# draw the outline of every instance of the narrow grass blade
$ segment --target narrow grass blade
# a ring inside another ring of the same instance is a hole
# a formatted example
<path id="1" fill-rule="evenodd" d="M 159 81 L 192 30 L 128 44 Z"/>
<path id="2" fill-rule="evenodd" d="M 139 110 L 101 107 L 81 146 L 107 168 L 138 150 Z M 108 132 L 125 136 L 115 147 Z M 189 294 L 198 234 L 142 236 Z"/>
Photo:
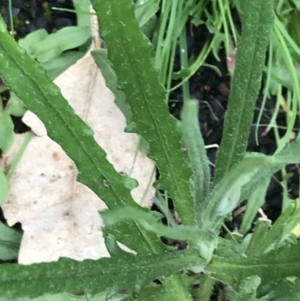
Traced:
<path id="1" fill-rule="evenodd" d="M 218 183 L 230 169 L 242 159 L 245 153 L 256 100 L 260 87 L 260 82 L 265 60 L 266 51 L 270 36 L 270 33 L 273 21 L 273 0 L 268 0 L 264 1 L 258 0 L 247 1 L 245 9 L 245 19 L 244 19 L 242 36 L 237 48 L 236 63 L 236 67 L 232 83 L 227 115 L 225 120 L 223 138 L 217 156 L 214 183 Z"/>
<path id="2" fill-rule="evenodd" d="M 175 203 L 176 209 L 183 223 L 189 225 L 194 224 L 194 202 L 190 192 L 189 181 L 192 174 L 181 148 L 181 134 L 177 126 L 177 121 L 169 114 L 167 105 L 165 101 L 165 91 L 158 79 L 158 72 L 154 69 L 152 59 L 153 55 L 149 41 L 141 32 L 137 21 L 134 16 L 134 9 L 130 0 L 91 0 L 98 17 L 101 31 L 108 48 L 108 56 L 117 75 L 119 85 L 125 94 L 132 111 L 132 120 L 128 120 L 128 131 L 137 133 L 145 139 L 149 145 L 149 151 L 148 156 L 155 161 L 160 173 L 160 180 L 155 184 L 157 188 L 168 191 Z"/>
<path id="3" fill-rule="evenodd" d="M 200 131 L 198 117 L 198 102 L 194 100 L 188 100 L 184 102 L 184 107 L 182 113 L 182 125 L 183 139 L 187 148 L 190 161 L 192 166 L 193 176 L 193 183 L 192 183 L 195 200 L 195 212 L 197 223 L 200 221 L 203 210 L 207 196 L 210 191 L 210 172 L 208 159 L 206 155 L 205 145 Z"/>

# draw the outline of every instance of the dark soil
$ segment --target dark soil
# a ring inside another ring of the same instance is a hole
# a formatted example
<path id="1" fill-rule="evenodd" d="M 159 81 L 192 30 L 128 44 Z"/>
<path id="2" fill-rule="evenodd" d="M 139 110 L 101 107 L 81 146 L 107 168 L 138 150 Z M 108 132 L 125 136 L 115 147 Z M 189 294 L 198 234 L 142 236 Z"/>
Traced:
<path id="1" fill-rule="evenodd" d="M 198 99 L 200 104 L 199 115 L 199 122 L 206 145 L 220 144 L 222 138 L 223 124 L 227 106 L 228 98 L 230 91 L 230 77 L 228 73 L 225 54 L 224 50 L 220 49 L 220 61 L 218 61 L 211 55 L 207 58 L 207 63 L 218 67 L 222 75 L 220 76 L 214 71 L 207 67 L 200 68 L 196 74 L 190 79 L 190 89 L 192 97 Z M 55 31 L 63 27 L 77 24 L 75 14 L 58 11 L 52 11 L 51 7 L 73 8 L 72 0 L 13 0 L 13 11 L 15 20 L 16 40 L 24 37 L 29 33 L 41 28 L 45 28 L 50 33 Z M 267 99 L 267 101 L 262 119 L 258 131 L 259 140 L 257 145 L 255 141 L 255 126 L 262 100 L 262 95 L 259 95 L 255 111 L 248 144 L 248 151 L 262 152 L 271 155 L 276 149 L 276 142 L 272 130 L 266 134 L 265 129 L 269 122 L 275 107 L 275 99 L 271 98 Z M 280 184 L 281 179 L 279 173 L 272 178 L 267 194 L 266 202 L 263 208 L 266 215 L 273 221 L 280 215 L 282 200 L 282 188 Z M 210 34 L 204 26 L 200 26 L 187 30 L 188 36 L 189 54 L 193 54 L 197 55 L 201 50 L 203 44 L 206 39 L 210 38 Z M 299 167 L 296 165 L 291 165 L 286 169 L 294 175 L 288 179 L 288 189 L 290 198 L 295 200 L 299 195 Z M 182 105 L 182 94 L 180 88 L 171 94 L 169 104 L 170 112 L 177 118 L 179 118 Z M 0 0 L 0 6 L 2 15 L 9 25 L 8 0 Z M 234 216 L 233 221 L 228 224 L 229 228 L 233 229 L 239 226 L 242 218 L 242 213 Z M 18 117 L 14 119 L 16 132 L 23 132 L 27 130 Z M 284 129 L 286 126 L 285 118 L 286 120 L 285 112 L 280 112 L 277 122 Z M 209 148 L 207 153 L 211 163 L 214 163 L 216 155 L 216 148 Z M 294 129 L 297 135 L 298 129 Z M 212 175 L 214 171 L 212 166 Z"/>

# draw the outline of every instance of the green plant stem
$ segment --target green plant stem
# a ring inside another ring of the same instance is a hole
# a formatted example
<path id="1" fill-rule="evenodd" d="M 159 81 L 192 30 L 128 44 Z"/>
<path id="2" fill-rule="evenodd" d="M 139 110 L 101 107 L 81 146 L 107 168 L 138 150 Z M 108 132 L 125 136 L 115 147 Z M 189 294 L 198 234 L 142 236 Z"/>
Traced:
<path id="1" fill-rule="evenodd" d="M 11 35 L 14 36 L 14 23 L 13 19 L 12 6 L 12 0 L 9 0 L 8 2 L 9 6 L 8 4 L 9 9 L 10 25 L 10 27 Z"/>

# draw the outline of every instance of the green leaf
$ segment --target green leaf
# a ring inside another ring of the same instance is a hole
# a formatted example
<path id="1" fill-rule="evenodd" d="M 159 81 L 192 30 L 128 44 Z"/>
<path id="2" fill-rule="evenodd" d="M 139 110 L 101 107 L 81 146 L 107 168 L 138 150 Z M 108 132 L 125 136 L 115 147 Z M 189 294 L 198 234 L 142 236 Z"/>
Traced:
<path id="1" fill-rule="evenodd" d="M 14 92 L 10 91 L 10 97 L 5 109 L 5 111 L 11 115 L 20 117 L 23 116 L 26 111 L 26 109 L 23 102 Z"/>
<path id="2" fill-rule="evenodd" d="M 49 35 L 44 39 L 38 43 L 30 45 L 33 55 L 39 62 L 44 63 L 49 61 L 54 58 L 58 56 L 62 53 L 67 50 L 76 48 L 82 45 L 89 40 L 91 36 L 90 27 L 70 26 L 63 28 L 54 33 Z"/>
<path id="3" fill-rule="evenodd" d="M 132 188 L 129 179 L 117 173 L 111 165 L 107 162 L 105 154 L 92 137 L 93 134 L 89 127 L 79 118 L 61 95 L 58 89 L 46 75 L 44 69 L 28 57 L 24 51 L 20 48 L 6 31 L 5 25 L 0 16 L 0 74 L 5 82 L 24 102 L 29 109 L 39 116 L 44 123 L 47 129 L 49 137 L 60 144 L 69 157 L 75 162 L 79 172 L 78 181 L 86 185 L 96 193 L 111 208 L 122 205 L 127 205 L 138 206 L 133 202 L 130 192 L 130 188 Z M 165 249 L 161 242 L 155 235 L 147 234 L 134 223 L 127 222 L 127 223 L 114 228 L 113 234 L 118 241 L 122 242 L 130 248 L 139 252 L 157 252 Z M 179 276 L 173 275 L 167 279 L 169 286 L 175 286 L 185 290 L 184 284 Z M 185 297 L 186 300 L 192 300 L 186 292 Z M 48 291 L 48 285 L 45 289 L 44 293 Z"/>
<path id="4" fill-rule="evenodd" d="M 47 128 L 48 136 L 61 145 L 61 146 L 70 158 L 75 162 L 79 172 L 78 181 L 86 185 L 98 195 L 111 208 L 122 205 L 126 205 L 137 206 L 131 197 L 130 190 L 136 182 L 131 179 L 117 173 L 113 167 L 106 159 L 106 154 L 98 145 L 94 139 L 92 130 L 80 119 L 62 96 L 58 88 L 46 74 L 45 70 L 36 62 L 31 59 L 26 53 L 12 38 L 5 29 L 0 32 L 0 75 L 6 85 L 22 99 L 28 109 L 38 115 Z M 118 241 L 125 243 L 127 246 L 139 252 L 161 251 L 163 247 L 157 236 L 149 234 L 149 237 L 143 232 L 133 223 L 126 223 L 115 229 L 114 234 Z"/>
<path id="5" fill-rule="evenodd" d="M 278 170 L 284 167 L 288 164 L 296 163 L 300 163 L 300 154 L 299 150 L 300 146 L 300 140 L 299 138 L 283 150 L 274 156 L 268 156 L 258 153 L 250 153 L 245 156 L 244 159 L 231 169 L 227 174 L 215 187 L 209 198 L 206 207 L 203 211 L 202 220 L 202 224 L 206 226 L 209 230 L 212 227 L 217 227 L 226 215 L 232 211 L 239 203 L 251 194 L 250 188 L 253 189 L 252 193 L 256 189 L 269 178 Z"/>
<path id="6" fill-rule="evenodd" d="M 290 279 L 284 279 L 272 285 L 267 286 L 262 290 L 261 294 L 266 294 L 267 296 L 267 300 L 270 301 L 299 301 L 300 299 L 300 292 L 299 288 L 300 286 L 300 282 L 299 278 L 292 278 Z"/>
<path id="7" fill-rule="evenodd" d="M 266 167 L 273 165 L 277 163 L 274 157 L 268 156 L 258 153 L 252 153 L 247 155 L 244 159 L 227 173 L 226 177 L 221 180 L 215 187 L 203 212 L 202 217 L 202 225 L 209 229 L 212 228 L 218 228 L 224 217 L 234 209 L 239 203 L 241 199 L 241 192 L 244 185 L 248 184 L 253 177 Z"/>
<path id="8" fill-rule="evenodd" d="M 72 1 L 77 12 L 77 25 L 80 27 L 86 27 L 84 26 L 90 27 L 91 25 L 91 16 L 87 14 L 80 12 L 86 12 L 90 11 L 90 0 L 72 0 Z"/>
<path id="9" fill-rule="evenodd" d="M 0 169 L 0 205 L 2 205 L 5 201 L 7 197 L 8 193 L 8 182 L 6 176 L 1 168 Z"/>
<path id="10" fill-rule="evenodd" d="M 14 229 L 9 227 L 1 222 L 0 223 L 0 260 L 6 261 L 7 260 L 17 259 L 21 240 L 22 238 L 22 234 L 18 231 Z"/>
<path id="11" fill-rule="evenodd" d="M 295 203 L 289 205 L 279 217 L 268 231 L 265 230 L 269 227 L 266 222 L 262 223 L 266 225 L 259 225 L 260 227 L 265 228 L 260 231 L 260 237 L 257 237 L 257 241 L 250 242 L 249 249 L 247 250 L 247 254 L 251 254 L 258 255 L 276 248 L 284 236 L 290 234 L 294 227 L 299 223 L 300 217 L 300 200 L 298 199 Z M 253 239 L 254 241 L 255 237 L 254 235 Z"/>
<path id="12" fill-rule="evenodd" d="M 239 232 L 242 234 L 246 234 L 250 229 L 253 221 L 258 211 L 265 202 L 265 197 L 267 192 L 268 186 L 269 188 L 270 177 L 266 177 L 260 184 L 252 193 L 248 199 L 247 202 L 246 210 L 243 216 L 242 223 L 240 227 Z"/>
<path id="13" fill-rule="evenodd" d="M 107 298 L 108 292 L 102 292 L 91 297 L 91 296 L 87 295 L 74 293 L 75 294 L 66 293 L 56 294 L 50 295 L 52 294 L 45 294 L 41 296 L 34 298 L 23 297 L 11 299 L 8 299 L 4 297 L 2 299 L 0 296 L 0 301 L 88 301 L 119 301 L 124 300 L 125 296 L 123 294 L 119 294 L 115 295 L 111 298 Z"/>
<path id="14" fill-rule="evenodd" d="M 165 101 L 165 91 L 158 79 L 158 72 L 154 69 L 152 60 L 153 54 L 149 41 L 141 32 L 137 21 L 134 16 L 134 8 L 130 0 L 125 0 L 121 2 L 117 0 L 92 0 L 93 7 L 97 13 L 102 34 L 108 47 L 108 56 L 117 75 L 119 85 L 125 94 L 132 111 L 132 121 L 127 120 L 128 124 L 127 131 L 137 133 L 149 143 L 149 151 L 148 156 L 155 161 L 160 173 L 160 180 L 155 184 L 157 188 L 168 191 L 175 203 L 176 209 L 183 223 L 189 225 L 194 224 L 194 215 L 193 211 L 194 203 L 190 192 L 189 181 L 191 174 L 191 170 L 187 163 L 181 148 L 181 134 L 177 127 L 177 121 L 169 114 L 167 105 Z"/>
<path id="15" fill-rule="evenodd" d="M 58 56 L 51 60 L 41 64 L 47 71 L 47 72 L 51 79 L 54 79 L 68 68 L 77 62 L 77 60 L 78 60 L 84 56 L 84 53 L 79 51 L 67 51 Z"/>
<path id="16" fill-rule="evenodd" d="M 276 237 L 270 235 L 271 221 L 266 220 L 262 219 L 259 219 L 256 224 L 253 233 L 246 236 L 251 238 L 248 246 L 246 251 L 246 255 L 250 257 L 257 256 L 262 254 L 266 251 L 267 247 L 270 247 L 270 244 L 273 243 L 272 239 L 276 240 L 277 238 L 281 237 L 281 231 L 276 232 Z M 267 238 L 269 242 L 271 236 L 271 243 L 267 245 L 266 245 L 265 241 Z M 274 227 L 273 225 L 272 228 Z"/>
<path id="17" fill-rule="evenodd" d="M 92 51 L 92 55 L 97 65 L 101 71 L 105 80 L 106 85 L 113 93 L 115 97 L 115 102 L 120 109 L 127 120 L 131 120 L 132 116 L 132 114 L 131 109 L 129 105 L 126 101 L 126 97 L 122 90 L 119 89 L 117 85 L 118 82 L 116 74 L 113 69 L 110 61 L 108 60 L 107 55 L 107 51 L 102 49 L 100 50 L 94 50 Z"/>
<path id="18" fill-rule="evenodd" d="M 61 259 L 57 262 L 51 263 L 34 264 L 29 266 L 25 266 L 14 264 L 4 264 L 0 266 L 0 296 L 14 297 L 21 296 L 35 297 L 48 292 L 53 294 L 62 292 L 83 291 L 86 293 L 95 294 L 110 288 L 115 292 L 133 285 L 143 286 L 158 278 L 169 276 L 176 272 L 190 267 L 194 265 L 204 264 L 203 259 L 199 258 L 197 250 L 191 249 L 187 250 L 151 255 L 144 255 L 136 256 L 128 253 L 122 257 L 96 260 L 86 260 L 82 262 L 78 262 L 68 259 Z"/>
<path id="19" fill-rule="evenodd" d="M 1 108 L 0 111 L 0 148 L 3 152 L 7 152 L 9 150 L 13 143 L 14 139 L 14 125 L 10 115 L 9 112 L 5 111 L 1 111 Z M 0 97 L 0 101 L 2 101 L 1 99 Z M 0 106 L 2 105 L 1 103 Z"/>
<path id="20" fill-rule="evenodd" d="M 19 44 L 32 58 L 36 59 L 37 57 L 36 53 L 35 52 L 32 47 L 37 44 L 44 40 L 48 37 L 48 34 L 46 30 L 44 29 L 39 29 L 25 36 L 27 37 L 24 38 L 19 40 Z"/>
<path id="21" fill-rule="evenodd" d="M 160 0 L 137 0 L 135 4 L 135 16 L 139 23 L 139 25 L 140 27 L 146 24 L 156 13 L 159 9 L 159 4 Z"/>
<path id="22" fill-rule="evenodd" d="M 257 276 L 251 276 L 247 278 L 246 278 L 242 281 L 241 282 L 238 288 L 238 291 L 230 292 L 229 292 L 228 296 L 231 301 L 245 301 L 243 300 L 252 301 L 257 301 L 262 300 L 256 298 L 257 289 L 260 283 L 260 278 Z"/>
<path id="23" fill-rule="evenodd" d="M 300 277 L 300 253 L 299 251 L 300 243 L 298 243 L 288 247 L 277 249 L 262 255 L 248 258 L 227 258 L 215 256 L 211 262 L 206 268 L 207 272 L 212 273 L 212 276 L 221 281 L 236 288 L 240 281 L 248 277 L 258 275 L 261 279 L 261 286 L 263 287 L 266 285 L 273 284 L 288 277 Z"/>
<path id="24" fill-rule="evenodd" d="M 236 62 L 236 67 L 232 82 L 227 115 L 225 119 L 223 137 L 217 156 L 214 182 L 218 183 L 232 167 L 242 160 L 245 153 L 248 141 L 249 132 L 253 117 L 256 100 L 261 84 L 261 77 L 264 65 L 267 46 L 269 42 L 273 19 L 273 0 L 268 0 L 264 1 L 258 0 L 253 0 L 245 2 L 246 9 L 245 10 L 242 35 L 237 47 Z"/>
<path id="25" fill-rule="evenodd" d="M 203 208 L 207 197 L 210 191 L 210 175 L 209 162 L 206 154 L 205 145 L 200 131 L 198 117 L 198 101 L 192 100 L 188 100 L 184 102 L 184 106 L 182 112 L 182 125 L 183 139 L 187 148 L 188 154 L 191 162 L 193 174 L 193 189 L 195 201 L 194 209 L 197 221 L 197 224 L 199 224 L 201 219 L 201 215 L 206 213 L 203 210 Z"/>

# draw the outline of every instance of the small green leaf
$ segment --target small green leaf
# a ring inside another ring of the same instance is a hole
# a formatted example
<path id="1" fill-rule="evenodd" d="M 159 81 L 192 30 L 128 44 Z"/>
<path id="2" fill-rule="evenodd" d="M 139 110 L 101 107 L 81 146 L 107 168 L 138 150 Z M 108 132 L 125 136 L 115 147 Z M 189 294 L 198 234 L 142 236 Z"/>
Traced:
<path id="1" fill-rule="evenodd" d="M 51 79 L 54 79 L 68 68 L 73 65 L 81 58 L 84 56 L 84 53 L 79 51 L 67 51 L 58 56 L 51 60 L 41 64 L 47 71 L 47 72 Z"/>
<path id="2" fill-rule="evenodd" d="M 206 154 L 205 145 L 200 131 L 198 117 L 198 102 L 194 100 L 189 100 L 184 102 L 184 107 L 182 111 L 182 125 L 183 139 L 187 148 L 188 154 L 191 162 L 193 174 L 193 191 L 195 200 L 195 204 L 194 209 L 196 217 L 196 221 L 199 226 L 200 223 L 201 215 L 204 214 L 203 209 L 205 205 L 205 201 L 207 201 L 207 197 L 210 191 L 210 175 L 209 162 Z"/>
<path id="3" fill-rule="evenodd" d="M 231 292 L 228 293 L 229 299 L 232 301 L 245 301 L 243 300 L 252 301 L 261 301 L 263 300 L 256 298 L 257 290 L 261 280 L 258 276 L 251 276 L 242 280 L 238 287 L 237 291 Z"/>
<path id="4" fill-rule="evenodd" d="M 10 115 L 9 112 L 5 111 L 0 111 L 0 148 L 3 152 L 7 152 L 9 150 L 13 143 L 14 139 L 14 125 Z"/>
<path id="5" fill-rule="evenodd" d="M 29 34 L 24 38 L 19 40 L 19 44 L 28 54 L 30 56 L 35 59 L 37 58 L 37 56 L 32 47 L 37 44 L 44 40 L 48 37 L 48 34 L 46 30 L 44 29 L 39 29 Z"/>
<path id="6" fill-rule="evenodd" d="M 2 205 L 6 200 L 8 193 L 8 182 L 6 177 L 4 173 L 0 167 L 0 205 Z"/>
<path id="7" fill-rule="evenodd" d="M 267 300 L 270 301 L 299 301 L 300 299 L 300 289 L 299 291 L 300 283 L 300 279 L 292 277 L 293 278 L 287 279 L 283 279 L 277 283 L 271 284 L 267 286 L 260 290 L 261 292 L 262 290 L 261 295 L 267 295 Z"/>
<path id="8" fill-rule="evenodd" d="M 62 53 L 67 50 L 76 48 L 82 45 L 89 40 L 91 36 L 90 27 L 69 26 L 64 28 L 63 28 L 54 33 L 49 35 L 44 39 L 38 43 L 32 44 L 31 45 L 32 54 L 39 62 L 44 63 L 49 61 L 54 58 L 58 56 Z"/>
<path id="9" fill-rule="evenodd" d="M 250 230 L 253 221 L 258 211 L 265 202 L 265 198 L 268 187 L 269 187 L 270 177 L 266 177 L 265 180 L 260 183 L 260 184 L 253 192 L 250 196 L 247 201 L 247 205 L 246 210 L 243 216 L 242 223 L 239 232 L 242 234 L 246 234 L 248 230 Z"/>
<path id="10" fill-rule="evenodd" d="M 10 97 L 5 109 L 5 111 L 11 115 L 19 117 L 23 116 L 26 111 L 26 109 L 23 102 L 14 92 L 10 91 Z"/>
<path id="11" fill-rule="evenodd" d="M 215 187 L 209 198 L 206 207 L 203 211 L 202 218 L 202 224 L 206 226 L 208 229 L 216 227 L 222 222 L 224 217 L 234 209 L 238 205 L 241 200 L 241 192 L 244 185 L 248 184 L 255 175 L 268 166 L 277 165 L 276 159 L 274 157 L 268 156 L 258 153 L 252 153 L 247 155 L 244 159 L 227 173 L 226 177 L 221 180 Z"/>
<path id="12" fill-rule="evenodd" d="M 160 0 L 137 0 L 135 4 L 135 16 L 138 21 L 139 21 L 139 25 L 140 27 L 146 24 L 156 13 L 159 9 L 159 6 Z"/>
<path id="13" fill-rule="evenodd" d="M 252 248 L 254 254 L 258 255 L 276 248 L 276 247 L 284 236 L 291 233 L 295 226 L 299 223 L 300 217 L 300 200 L 299 199 L 294 203 L 289 205 L 283 212 L 268 231 L 262 231 L 259 242 L 255 244 Z M 249 248 L 251 249 L 252 243 L 250 242 Z M 247 253 L 251 254 L 250 249 Z M 256 241 L 258 242 L 259 237 Z M 265 224 L 265 229 L 267 226 Z"/>
<path id="14" fill-rule="evenodd" d="M 7 260 L 17 259 L 21 240 L 22 238 L 22 234 L 18 231 L 14 229 L 9 227 L 1 222 L 0 223 L 0 260 L 6 261 Z M 1 184 L 0 186 L 0 191 L 1 189 Z"/>

